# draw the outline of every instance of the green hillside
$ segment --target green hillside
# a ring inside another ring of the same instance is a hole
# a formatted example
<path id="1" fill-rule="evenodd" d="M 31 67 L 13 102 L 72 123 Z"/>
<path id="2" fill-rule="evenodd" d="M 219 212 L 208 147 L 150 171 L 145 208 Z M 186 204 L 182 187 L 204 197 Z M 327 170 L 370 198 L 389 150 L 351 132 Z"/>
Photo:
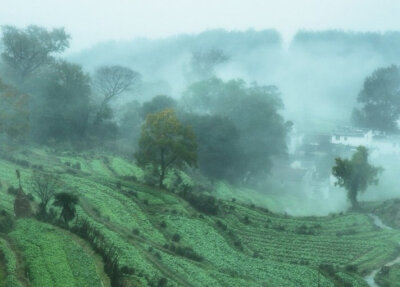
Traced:
<path id="1" fill-rule="evenodd" d="M 63 180 L 63 189 L 76 192 L 81 200 L 77 209 L 77 219 L 71 225 L 84 220 L 99 230 L 107 242 L 115 246 L 120 266 L 124 273 L 125 286 L 358 286 L 367 286 L 362 277 L 397 256 L 400 231 L 378 228 L 367 214 L 355 213 L 338 214 L 324 217 L 294 217 L 270 212 L 266 209 L 236 201 L 217 199 L 218 213 L 214 215 L 200 212 L 178 194 L 150 187 L 141 183 L 142 171 L 127 159 L 111 155 L 96 156 L 88 154 L 59 153 L 42 150 L 30 149 L 14 155 L 3 155 L 0 161 L 1 209 L 12 213 L 14 196 L 6 191 L 10 185 L 17 186 L 16 169 L 20 169 L 23 189 L 29 194 L 29 176 L 33 169 L 42 169 L 59 174 Z M 18 219 L 12 231 L 1 235 L 0 246 L 3 262 L 0 271 L 0 286 L 110 286 L 110 280 L 103 270 L 104 264 L 101 258 L 85 240 L 69 230 L 32 219 Z M 34 199 L 33 206 L 37 205 L 38 200 Z"/>

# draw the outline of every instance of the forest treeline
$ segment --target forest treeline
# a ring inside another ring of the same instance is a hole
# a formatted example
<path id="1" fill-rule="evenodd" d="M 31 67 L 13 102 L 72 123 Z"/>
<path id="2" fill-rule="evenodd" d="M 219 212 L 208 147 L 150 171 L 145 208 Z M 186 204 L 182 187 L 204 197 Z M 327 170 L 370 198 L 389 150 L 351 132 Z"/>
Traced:
<path id="1" fill-rule="evenodd" d="M 2 48 L 0 68 L 1 110 L 0 131 L 4 140 L 16 142 L 41 144 L 81 150 L 97 148 L 122 152 L 129 155 L 145 168 L 152 165 L 157 172 L 160 187 L 170 167 L 181 168 L 198 167 L 201 173 L 211 179 L 224 179 L 247 184 L 258 177 L 265 177 L 271 169 L 274 159 L 284 159 L 287 155 L 287 141 L 294 122 L 283 118 L 284 106 L 280 90 L 277 86 L 260 84 L 237 78 L 226 79 L 218 74 L 219 68 L 232 62 L 238 54 L 262 45 L 282 46 L 279 34 L 274 31 L 229 33 L 221 31 L 212 31 L 201 34 L 191 45 L 192 36 L 182 36 L 161 42 L 159 49 L 170 47 L 170 51 L 164 54 L 163 59 L 173 58 L 174 47 L 193 48 L 183 72 L 185 80 L 184 87 L 179 95 L 168 95 L 168 84 L 163 91 L 158 83 L 143 75 L 143 71 L 115 63 L 100 65 L 89 71 L 61 55 L 69 46 L 71 37 L 63 28 L 50 30 L 35 25 L 20 29 L 12 26 L 3 26 L 2 31 Z M 366 80 L 359 94 L 357 105 L 353 106 L 353 123 L 361 127 L 376 129 L 386 132 L 397 132 L 396 122 L 399 118 L 400 108 L 397 100 L 399 71 L 397 65 L 378 69 Z M 291 47 L 336 40 L 335 45 L 377 45 L 379 49 L 388 49 L 386 42 L 396 42 L 400 38 L 397 33 L 378 34 L 370 33 L 358 33 L 352 34 L 334 31 L 317 33 L 300 31 L 295 37 Z M 220 47 L 212 44 L 223 40 L 226 45 Z M 150 42 L 143 40 L 138 46 L 146 46 Z M 202 41 L 209 46 L 195 47 Z M 137 57 L 132 48 L 131 57 Z"/>

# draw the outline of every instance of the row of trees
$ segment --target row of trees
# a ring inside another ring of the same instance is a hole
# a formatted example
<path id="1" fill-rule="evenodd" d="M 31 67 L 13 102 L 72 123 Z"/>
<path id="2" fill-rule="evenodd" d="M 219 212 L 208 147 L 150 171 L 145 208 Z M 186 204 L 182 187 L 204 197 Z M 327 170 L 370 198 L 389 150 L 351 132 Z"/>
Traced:
<path id="1" fill-rule="evenodd" d="M 197 82 L 188 87 L 179 103 L 168 96 L 158 96 L 143 104 L 137 112 L 145 121 L 141 131 L 138 149 L 136 156 L 138 163 L 144 166 L 150 164 L 160 173 L 160 187 L 165 176 L 165 170 L 176 163 L 175 167 L 182 167 L 183 163 L 192 166 L 197 162 L 199 168 L 202 173 L 212 179 L 221 178 L 237 182 L 247 182 L 259 176 L 265 176 L 271 168 L 274 157 L 283 157 L 286 153 L 286 136 L 291 127 L 291 122 L 285 122 L 279 112 L 283 106 L 276 87 L 269 86 L 247 85 L 243 80 L 234 80 L 225 82 L 215 77 Z"/>
<path id="2" fill-rule="evenodd" d="M 25 29 L 20 29 L 10 26 L 3 26 L 2 31 L 2 42 L 4 48 L 1 55 L 0 70 L 2 79 L 7 85 L 0 82 L 0 97 L 7 100 L 0 103 L 0 115 L 5 118 L 6 127 L 1 127 L 0 131 L 13 138 L 28 136 L 40 142 L 56 141 L 61 142 L 69 141 L 74 142 L 102 137 L 105 131 L 110 136 L 117 134 L 109 132 L 116 128 L 109 124 L 113 116 L 109 105 L 115 98 L 123 93 L 136 88 L 140 85 L 140 74 L 128 68 L 120 66 L 102 66 L 97 69 L 92 78 L 77 65 L 55 57 L 68 48 L 70 36 L 62 29 L 54 29 L 50 31 L 36 26 L 29 26 Z M 22 116 L 15 118 L 14 113 Z M 13 130 L 10 123 L 15 123 Z"/>
<path id="3" fill-rule="evenodd" d="M 213 76 L 216 67 L 230 59 L 223 51 L 216 49 L 194 52 L 191 62 L 191 73 L 193 80 L 197 80 L 186 89 L 181 100 L 177 101 L 167 96 L 157 96 L 142 105 L 134 102 L 126 105 L 126 113 L 114 117 L 110 103 L 124 93 L 138 91 L 141 83 L 140 74 L 128 68 L 119 66 L 104 66 L 97 69 L 91 77 L 78 65 L 60 59 L 56 57 L 68 47 L 70 36 L 62 29 L 47 30 L 36 26 L 30 26 L 25 29 L 5 26 L 2 39 L 4 47 L 0 72 L 8 85 L 0 85 L 0 96 L 12 99 L 7 106 L 1 102 L 0 114 L 8 118 L 8 125 L 0 127 L 0 131 L 12 136 L 18 126 L 19 135 L 25 135 L 28 129 L 31 137 L 41 143 L 59 142 L 88 143 L 101 143 L 109 139 L 113 141 L 118 135 L 128 140 L 128 144 L 137 146 L 136 158 L 141 165 L 151 165 L 160 172 L 160 187 L 169 167 L 193 166 L 197 164 L 202 172 L 209 177 L 248 182 L 252 178 L 265 175 L 271 169 L 273 157 L 283 157 L 286 152 L 286 136 L 291 124 L 285 121 L 279 113 L 283 107 L 278 89 L 272 86 L 249 85 L 242 80 L 223 81 Z"/>

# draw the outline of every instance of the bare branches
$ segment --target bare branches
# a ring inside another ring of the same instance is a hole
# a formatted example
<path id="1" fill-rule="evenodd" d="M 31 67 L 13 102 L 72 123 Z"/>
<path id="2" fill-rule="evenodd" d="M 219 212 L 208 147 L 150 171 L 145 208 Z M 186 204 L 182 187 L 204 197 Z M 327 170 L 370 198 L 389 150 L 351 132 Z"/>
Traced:
<path id="1" fill-rule="evenodd" d="M 98 90 L 104 97 L 103 103 L 106 104 L 112 99 L 116 96 L 135 87 L 139 83 L 140 79 L 140 74 L 128 68 L 116 65 L 112 66 L 103 66 L 97 69 L 95 73 L 95 77 L 94 82 L 95 86 Z"/>
<path id="2" fill-rule="evenodd" d="M 34 172 L 31 178 L 31 188 L 34 193 L 39 197 L 41 201 L 40 206 L 41 212 L 46 212 L 46 208 L 49 202 L 55 194 L 57 190 L 61 185 L 61 181 L 57 176 L 47 173 L 40 172 L 34 171 Z"/>

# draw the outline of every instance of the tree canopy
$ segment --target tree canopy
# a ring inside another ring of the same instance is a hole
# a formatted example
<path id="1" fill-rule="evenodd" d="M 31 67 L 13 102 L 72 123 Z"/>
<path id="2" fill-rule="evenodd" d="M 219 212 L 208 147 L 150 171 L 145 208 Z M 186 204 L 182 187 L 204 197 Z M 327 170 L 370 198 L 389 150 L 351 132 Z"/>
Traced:
<path id="1" fill-rule="evenodd" d="M 356 151 L 352 156 L 351 159 L 343 159 L 339 157 L 335 159 L 336 165 L 332 169 L 332 174 L 336 177 L 337 181 L 335 184 L 346 189 L 348 198 L 354 208 L 357 208 L 358 206 L 357 196 L 359 192 L 364 192 L 369 185 L 378 183 L 378 176 L 382 169 L 382 168 L 371 165 L 368 161 L 368 150 L 363 146 L 359 146 Z"/>
<path id="2" fill-rule="evenodd" d="M 152 165 L 158 171 L 159 177 L 159 186 L 162 187 L 166 173 L 169 168 L 181 168 L 186 164 L 190 166 L 196 165 L 197 157 L 197 146 L 195 136 L 191 127 L 182 124 L 177 118 L 173 110 L 167 109 L 160 112 L 148 115 L 142 129 L 139 141 L 139 150 L 135 155 L 138 162 L 141 166 Z"/>
<path id="3" fill-rule="evenodd" d="M 219 65 L 229 60 L 229 58 L 224 51 L 218 49 L 212 48 L 214 49 L 203 50 L 199 50 L 192 53 L 191 64 L 190 62 L 191 68 L 191 72 L 194 78 L 199 80 L 200 79 L 204 79 L 209 78 L 215 75 L 215 68 Z"/>
<path id="4" fill-rule="evenodd" d="M 361 107 L 353 111 L 353 120 L 358 125 L 370 129 L 388 132 L 393 132 L 398 130 L 398 126 L 397 122 L 400 117 L 400 68 L 392 64 L 392 66 L 376 69 L 364 82 L 363 87 L 358 96 L 357 100 Z"/>
<path id="5" fill-rule="evenodd" d="M 184 122 L 192 127 L 197 139 L 198 147 L 198 167 L 203 174 L 211 178 L 221 178 L 230 180 L 234 179 L 238 176 L 236 167 L 239 163 L 241 159 L 241 151 L 239 147 L 239 140 L 240 138 L 239 131 L 232 121 L 224 117 L 216 115 L 202 115 L 188 114 L 184 116 Z"/>
<path id="6" fill-rule="evenodd" d="M 283 104 L 279 96 L 279 92 L 276 87 L 272 86 L 247 85 L 243 80 L 233 80 L 225 82 L 217 78 L 212 78 L 192 84 L 185 92 L 183 98 L 184 106 L 187 112 L 202 115 L 216 115 L 224 117 L 232 123 L 239 133 L 239 156 L 231 156 L 236 159 L 235 167 L 237 175 L 241 175 L 241 179 L 245 180 L 246 174 L 252 177 L 259 175 L 265 175 L 271 167 L 273 157 L 280 157 L 286 155 L 286 136 L 291 126 L 290 122 L 286 122 L 278 112 L 283 108 Z"/>
<path id="7" fill-rule="evenodd" d="M 64 221 L 65 225 L 66 224 L 74 218 L 76 214 L 76 210 L 75 205 L 79 203 L 79 198 L 75 195 L 71 193 L 66 192 L 63 192 L 55 194 L 55 199 L 53 203 L 54 207 L 55 206 L 61 207 L 61 211 L 60 216 Z"/>
<path id="8" fill-rule="evenodd" d="M 4 50 L 2 54 L 2 57 L 5 63 L 17 73 L 18 80 L 23 81 L 28 76 L 42 66 L 49 63 L 53 60 L 52 54 L 63 52 L 69 45 L 69 40 L 70 36 L 66 34 L 63 28 L 53 30 L 49 31 L 44 28 L 32 25 L 24 29 L 19 29 L 13 26 L 3 26 L 2 29 L 3 34 L 2 39 Z"/>
<path id="9" fill-rule="evenodd" d="M 45 85 L 44 91 L 37 103 L 39 106 L 36 110 L 37 114 L 35 119 L 38 121 L 36 125 L 38 135 L 41 140 L 51 139 L 62 140 L 80 139 L 85 136 L 88 122 L 90 106 L 90 96 L 91 92 L 89 76 L 83 72 L 80 66 L 63 61 L 60 61 L 52 66 L 48 80 Z"/>
<path id="10" fill-rule="evenodd" d="M 23 137 L 27 135 L 29 128 L 29 99 L 28 95 L 23 94 L 19 92 L 15 88 L 5 84 L 0 80 L 0 134 L 4 134 L 13 139 L 18 139 Z"/>

